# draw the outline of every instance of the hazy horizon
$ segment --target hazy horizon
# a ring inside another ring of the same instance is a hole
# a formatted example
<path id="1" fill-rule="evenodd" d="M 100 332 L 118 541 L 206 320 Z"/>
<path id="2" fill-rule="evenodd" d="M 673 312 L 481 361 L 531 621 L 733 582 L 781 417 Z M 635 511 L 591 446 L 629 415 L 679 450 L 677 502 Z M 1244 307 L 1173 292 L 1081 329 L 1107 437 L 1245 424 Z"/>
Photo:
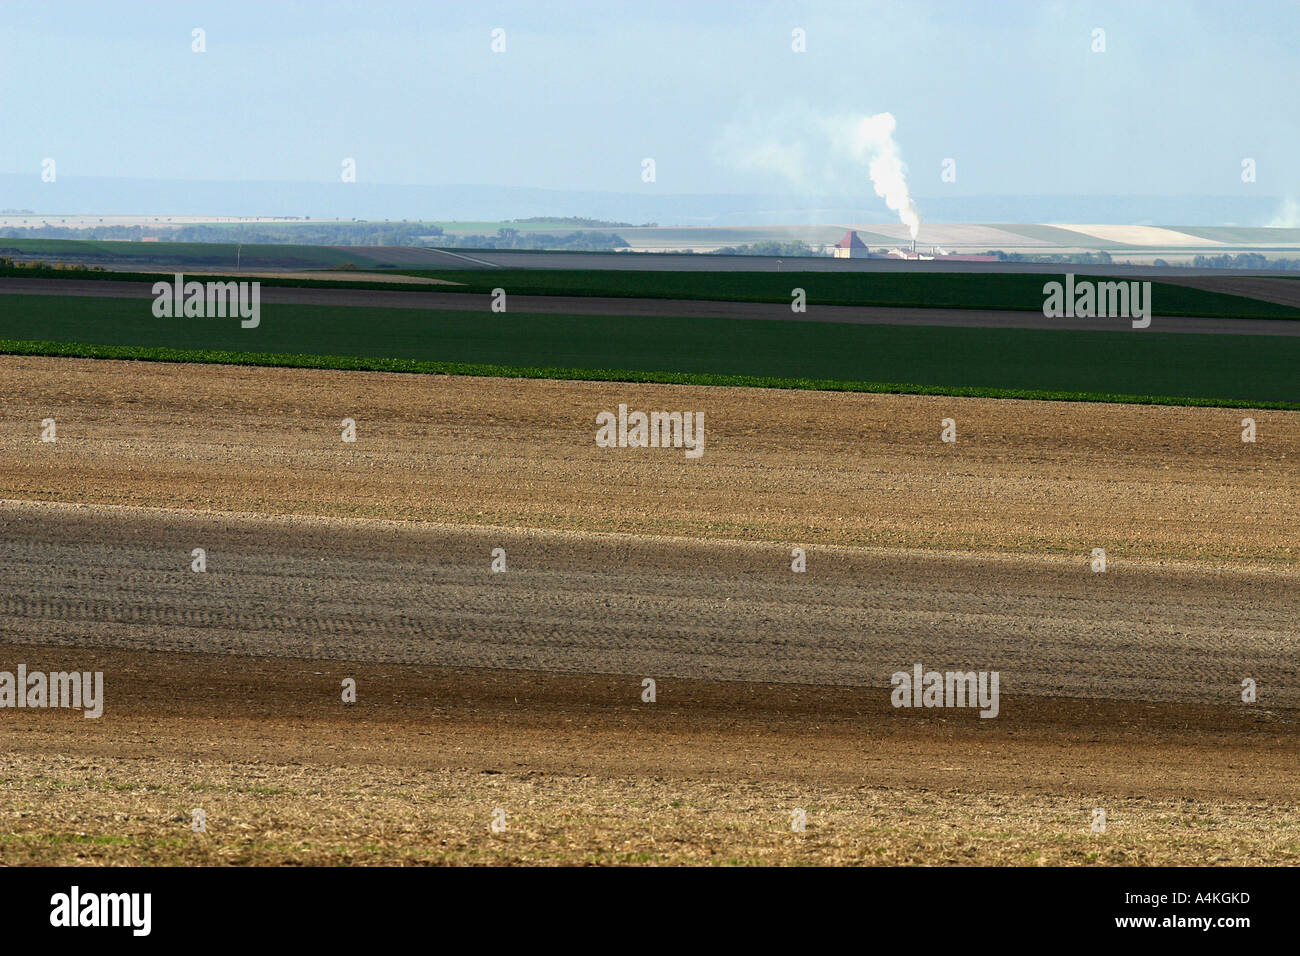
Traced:
<path id="1" fill-rule="evenodd" d="M 646 5 L 491 3 L 473 7 L 402 2 L 102 4 L 71 1 L 38 7 L 10 6 L 0 38 L 0 80 L 21 94 L 0 102 L 0 206 L 53 214 L 114 212 L 113 182 L 223 184 L 193 201 L 223 206 L 210 214 L 275 214 L 279 209 L 230 209 L 230 184 L 247 184 L 246 202 L 256 206 L 266 184 L 322 187 L 316 206 L 288 214 L 455 217 L 457 210 L 399 209 L 400 200 L 367 198 L 366 190 L 497 188 L 642 197 L 651 212 L 671 197 L 797 196 L 811 209 L 827 196 L 888 217 L 867 173 L 880 144 L 855 141 L 864 119 L 888 112 L 897 121 L 891 145 L 922 216 L 943 218 L 944 205 L 990 197 L 1182 197 L 1207 220 L 1291 223 L 1300 189 L 1300 123 L 1286 101 L 1300 85 L 1298 4 L 1002 2 L 979 8 L 950 3 L 650 3 Z M 89 189 L 93 208 L 71 208 L 79 186 Z M 707 222 L 722 214 L 716 202 L 692 215 Z M 170 200 L 150 212 L 185 214 Z M 595 207 L 567 209 L 566 215 L 600 215 Z M 1131 221 L 1152 219 L 1136 208 Z"/>

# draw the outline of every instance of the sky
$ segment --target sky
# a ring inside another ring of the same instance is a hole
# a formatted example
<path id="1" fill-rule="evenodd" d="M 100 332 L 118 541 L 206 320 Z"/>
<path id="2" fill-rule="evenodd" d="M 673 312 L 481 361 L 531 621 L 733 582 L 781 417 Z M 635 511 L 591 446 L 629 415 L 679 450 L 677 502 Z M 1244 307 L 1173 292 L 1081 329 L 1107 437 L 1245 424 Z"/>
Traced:
<path id="1" fill-rule="evenodd" d="M 842 131 L 865 117 L 889 111 L 896 118 L 895 140 L 913 195 L 1300 195 L 1300 2 L 1206 2 L 807 2 L 620 0 L 616 2 L 283 2 L 15 2 L 0 1 L 0 173 L 40 175 L 42 159 L 55 158 L 59 175 L 203 180 L 339 181 L 343 159 L 354 159 L 359 182 L 421 185 L 460 184 L 622 191 L 641 188 L 644 158 L 655 160 L 655 188 L 674 193 L 845 192 L 866 182 L 862 159 L 839 147 Z M 1245 159 L 1254 160 L 1255 183 L 1241 182 Z M 192 51 L 195 28 L 205 32 L 206 52 Z M 505 52 L 491 50 L 495 29 L 504 30 Z M 805 31 L 806 51 L 792 50 L 795 29 Z M 1094 52 L 1096 29 L 1104 30 L 1105 52 Z"/>

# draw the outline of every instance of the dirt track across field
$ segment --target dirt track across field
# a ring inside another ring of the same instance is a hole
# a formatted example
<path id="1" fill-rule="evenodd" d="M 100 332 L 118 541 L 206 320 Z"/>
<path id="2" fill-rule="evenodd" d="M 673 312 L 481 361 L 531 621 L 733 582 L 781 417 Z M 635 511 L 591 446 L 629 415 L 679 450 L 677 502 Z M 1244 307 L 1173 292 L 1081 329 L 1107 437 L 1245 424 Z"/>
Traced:
<path id="1" fill-rule="evenodd" d="M 0 383 L 0 670 L 103 670 L 106 702 L 102 719 L 49 710 L 0 710 L 7 770 L 0 782 L 0 859 L 16 862 L 682 862 L 1231 863 L 1300 862 L 1300 610 L 1299 415 L 1289 413 L 418 376 L 2 357 Z M 693 461 L 676 449 L 597 449 L 594 414 L 618 406 L 705 412 L 706 454 Z M 1000 672 L 999 716 L 983 720 L 974 709 L 894 709 L 889 674 L 912 666 Z M 210 833 L 189 831 L 191 808 L 206 807 Z M 941 418 L 957 420 L 958 442 L 939 441 Z M 808 833 L 790 833 L 793 809 L 808 810 Z M 1242 416 L 1256 418 L 1258 442 L 1241 442 Z M 1089 832 L 1095 808 L 1108 810 L 1107 834 Z M 1089 571 L 1092 548 L 1107 550 L 1107 572 Z M 791 548 L 806 548 L 807 572 L 791 572 Z M 496 807 L 512 822 L 503 834 L 487 830 Z M 340 441 L 342 418 L 357 420 L 357 442 Z M 339 699 L 345 677 L 357 679 L 357 703 Z M 44 418 L 57 420 L 57 442 L 39 441 Z M 507 572 L 491 573 L 492 548 L 505 549 Z M 1258 701 L 1241 702 L 1244 677 L 1257 682 Z M 195 547 L 205 548 L 207 571 L 190 570 Z M 657 701 L 642 701 L 644 678 L 657 680 Z"/>

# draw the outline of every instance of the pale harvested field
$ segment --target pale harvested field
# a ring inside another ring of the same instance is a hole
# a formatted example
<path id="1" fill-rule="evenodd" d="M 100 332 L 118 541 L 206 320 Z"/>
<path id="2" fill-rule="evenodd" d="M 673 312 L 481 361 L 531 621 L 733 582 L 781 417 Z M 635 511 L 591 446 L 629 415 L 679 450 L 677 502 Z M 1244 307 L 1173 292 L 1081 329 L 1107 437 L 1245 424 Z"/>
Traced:
<path id="1" fill-rule="evenodd" d="M 6 769 L 0 776 L 0 860 L 11 862 L 549 862 L 1294 863 L 1300 860 L 1300 614 L 1297 610 L 1300 414 L 439 377 L 2 357 L 0 371 L 0 668 L 103 669 L 108 701 L 99 721 L 61 712 L 0 710 Z M 1001 714 L 891 708 L 887 676 L 920 660 L 926 667 L 999 670 Z M 705 411 L 707 452 L 596 449 L 593 417 L 617 406 Z M 1106 548 L 1110 570 L 1093 575 L 1085 562 L 1092 547 Z M 188 832 L 190 808 L 208 810 L 209 834 Z M 1108 834 L 1087 831 L 1092 808 L 1108 809 Z M 340 679 L 358 678 L 358 703 L 339 702 Z M 789 832 L 792 808 L 809 810 L 808 833 Z M 207 573 L 188 571 L 192 547 L 208 549 Z M 788 570 L 794 545 L 808 548 L 808 572 Z M 958 444 L 939 442 L 940 419 L 957 420 Z M 1258 420 L 1259 442 L 1240 442 L 1242 416 Z M 490 574 L 491 548 L 506 548 L 508 573 Z M 657 703 L 640 702 L 642 677 L 659 680 Z M 1243 676 L 1258 680 L 1259 702 L 1240 702 Z M 508 811 L 507 833 L 487 831 L 496 806 Z M 342 418 L 357 419 L 358 442 L 339 441 Z M 58 420 L 58 442 L 38 441 L 45 417 Z"/>
<path id="2" fill-rule="evenodd" d="M 999 249 L 1007 252 L 1015 249 L 1038 253 L 1056 247 L 1053 243 L 989 225 L 932 223 L 926 222 L 922 226 L 917 243 L 918 248 L 927 251 L 932 244 L 952 249 L 960 249 L 965 252 Z M 888 238 L 894 246 L 911 243 L 910 228 L 898 223 L 875 225 L 845 225 L 845 229 L 861 230 Z M 873 248 L 880 244 L 864 236 L 864 241 Z M 836 236 L 834 242 L 842 237 Z"/>
<path id="3" fill-rule="evenodd" d="M 1215 246 L 1225 244 L 1221 242 L 1158 226 L 1137 226 L 1094 224 L 1056 224 L 1058 228 L 1070 230 L 1092 237 L 1142 247 Z"/>

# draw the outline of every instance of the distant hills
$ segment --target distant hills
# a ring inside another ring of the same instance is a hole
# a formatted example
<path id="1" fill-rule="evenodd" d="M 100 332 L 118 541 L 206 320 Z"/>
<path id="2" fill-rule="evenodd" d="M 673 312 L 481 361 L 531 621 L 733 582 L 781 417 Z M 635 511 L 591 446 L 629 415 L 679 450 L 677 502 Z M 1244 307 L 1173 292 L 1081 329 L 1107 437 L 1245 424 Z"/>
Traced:
<path id="1" fill-rule="evenodd" d="M 889 222 L 893 216 L 865 185 L 862 197 L 823 197 L 741 194 L 674 194 L 653 183 L 641 191 L 608 192 L 471 185 L 420 186 L 365 183 L 196 181 L 62 176 L 54 183 L 43 183 L 35 170 L 30 174 L 0 174 L 0 208 L 35 211 L 43 216 L 134 213 L 167 216 L 302 216 L 320 219 L 501 220 L 579 216 L 604 221 L 686 226 L 770 225 L 839 222 Z M 917 202 L 925 219 L 934 222 L 1086 222 L 1131 225 L 1166 223 L 1211 226 L 1268 226 L 1284 207 L 1281 196 L 920 196 Z"/>

